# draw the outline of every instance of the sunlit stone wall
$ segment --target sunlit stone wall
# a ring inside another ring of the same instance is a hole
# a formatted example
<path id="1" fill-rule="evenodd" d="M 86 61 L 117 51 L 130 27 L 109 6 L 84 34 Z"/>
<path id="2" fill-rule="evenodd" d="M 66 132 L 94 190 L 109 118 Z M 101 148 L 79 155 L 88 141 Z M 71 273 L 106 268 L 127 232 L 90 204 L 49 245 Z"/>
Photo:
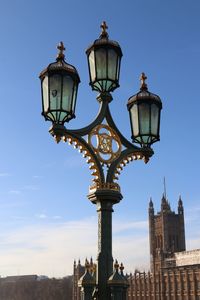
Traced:
<path id="1" fill-rule="evenodd" d="M 176 266 L 182 266 L 189 265 L 200 264 L 200 249 L 196 249 L 196 250 L 187 251 L 179 252 L 174 254 L 176 263 Z"/>

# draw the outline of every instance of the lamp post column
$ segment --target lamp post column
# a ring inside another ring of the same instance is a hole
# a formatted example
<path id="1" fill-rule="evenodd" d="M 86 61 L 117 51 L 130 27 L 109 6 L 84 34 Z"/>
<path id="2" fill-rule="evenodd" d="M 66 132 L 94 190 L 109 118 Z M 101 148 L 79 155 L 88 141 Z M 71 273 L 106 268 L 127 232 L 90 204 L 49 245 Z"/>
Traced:
<path id="1" fill-rule="evenodd" d="M 100 300 L 110 299 L 110 294 L 108 286 L 108 280 L 113 272 L 113 268 L 112 245 L 112 219 L 113 205 L 117 203 L 122 199 L 122 195 L 118 191 L 107 189 L 102 189 L 100 190 L 96 190 L 95 192 L 88 195 L 88 199 L 93 203 L 96 204 L 98 216 L 98 246 L 97 267 L 96 282 L 98 290 L 97 295 L 97 299 Z"/>

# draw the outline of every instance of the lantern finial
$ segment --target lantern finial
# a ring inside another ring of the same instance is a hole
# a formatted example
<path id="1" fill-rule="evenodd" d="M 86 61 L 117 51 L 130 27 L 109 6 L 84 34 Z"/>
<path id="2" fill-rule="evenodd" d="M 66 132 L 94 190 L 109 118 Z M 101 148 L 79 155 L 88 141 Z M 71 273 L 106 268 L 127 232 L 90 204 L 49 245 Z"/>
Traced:
<path id="1" fill-rule="evenodd" d="M 108 34 L 106 30 L 108 29 L 108 27 L 105 21 L 103 21 L 100 27 L 102 28 L 102 31 L 100 37 L 103 38 L 108 38 Z"/>
<path id="2" fill-rule="evenodd" d="M 64 52 L 66 50 L 62 41 L 58 44 L 57 48 L 59 51 L 57 55 L 57 60 L 64 60 L 65 57 Z"/>
<path id="3" fill-rule="evenodd" d="M 144 72 L 142 72 L 140 77 L 141 85 L 140 90 L 148 90 L 148 89 L 147 85 L 145 81 L 147 78 L 147 77 Z"/>

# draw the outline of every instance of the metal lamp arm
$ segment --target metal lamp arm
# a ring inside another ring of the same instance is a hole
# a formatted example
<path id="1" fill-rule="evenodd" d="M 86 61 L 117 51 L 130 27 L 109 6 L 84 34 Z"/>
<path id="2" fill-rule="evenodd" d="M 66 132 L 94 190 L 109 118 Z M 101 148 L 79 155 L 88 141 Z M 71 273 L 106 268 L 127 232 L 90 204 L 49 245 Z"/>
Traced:
<path id="1" fill-rule="evenodd" d="M 109 103 L 112 99 L 111 95 L 105 95 L 101 94 L 98 98 L 100 105 L 99 111 L 94 121 L 91 122 L 88 126 L 74 130 L 67 129 L 62 125 L 55 125 L 50 129 L 50 133 L 54 136 L 57 142 L 58 142 L 62 139 L 74 145 L 74 147 L 79 149 L 79 152 L 83 153 L 83 156 L 88 158 L 87 162 L 90 164 L 90 168 L 94 177 L 93 181 L 98 187 L 109 186 L 119 187 L 114 181 L 117 180 L 121 170 L 131 161 L 143 158 L 146 163 L 153 154 L 153 150 L 150 148 L 141 148 L 134 145 L 125 138 L 116 126 L 111 114 L 109 107 Z M 91 137 L 97 135 L 98 141 L 97 149 L 92 144 Z M 117 152 L 113 152 L 111 143 L 112 144 L 113 139 L 118 144 L 118 148 Z M 109 160 L 105 160 L 99 153 L 108 153 L 112 156 Z M 103 129 L 109 131 L 109 134 L 104 133 L 102 137 L 99 129 Z M 107 140 L 105 145 L 99 139 Z M 104 164 L 107 164 L 107 173 L 104 169 Z M 103 124 L 104 119 L 108 124 Z"/>
<path id="2" fill-rule="evenodd" d="M 96 125 L 101 124 L 106 114 L 106 113 L 108 106 L 108 102 L 101 101 L 99 111 L 96 117 L 88 126 L 78 129 L 73 130 L 68 130 L 69 133 L 77 134 L 81 136 L 84 136 L 90 133 L 91 131 Z"/>
<path id="3" fill-rule="evenodd" d="M 79 152 L 83 154 L 83 157 L 87 158 L 87 163 L 91 165 L 90 166 L 89 168 L 93 171 L 92 174 L 95 178 L 92 180 L 95 182 L 97 181 L 102 183 L 102 185 L 105 181 L 105 178 L 101 164 L 93 150 L 87 142 L 81 135 L 78 130 L 74 130 L 74 131 L 64 128 L 63 130 L 62 128 L 62 141 L 67 142 L 72 145 L 79 150 Z M 56 136 L 56 131 L 54 127 L 52 127 L 49 131 L 52 136 Z"/>
<path id="4" fill-rule="evenodd" d="M 145 149 L 137 148 L 132 145 L 133 146 L 129 147 L 121 152 L 120 156 L 114 161 L 111 164 L 109 168 L 107 173 L 106 182 L 109 183 L 113 182 L 116 180 L 118 180 L 118 176 L 126 165 L 133 160 L 144 159 L 145 163 L 147 163 L 149 159 L 154 153 L 152 149 Z"/>
<path id="5" fill-rule="evenodd" d="M 119 137 L 121 141 L 122 144 L 127 148 L 132 148 L 136 150 L 139 150 L 140 148 L 134 145 L 123 136 L 123 135 L 119 130 L 115 124 L 114 120 L 113 119 L 110 111 L 109 106 L 107 106 L 106 115 L 106 119 L 108 123 L 109 126 L 110 124 L 111 128 L 113 128 Z"/>

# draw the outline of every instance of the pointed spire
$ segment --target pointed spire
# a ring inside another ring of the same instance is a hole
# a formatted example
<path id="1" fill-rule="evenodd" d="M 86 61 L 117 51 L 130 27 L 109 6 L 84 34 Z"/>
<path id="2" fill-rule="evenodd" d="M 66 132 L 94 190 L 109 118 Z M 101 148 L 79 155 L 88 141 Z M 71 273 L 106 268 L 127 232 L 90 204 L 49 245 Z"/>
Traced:
<path id="1" fill-rule="evenodd" d="M 164 178 L 163 182 L 164 186 L 164 196 L 166 200 L 167 198 L 166 185 L 165 175 Z"/>
<path id="2" fill-rule="evenodd" d="M 149 208 L 153 209 L 154 207 L 153 202 L 151 197 L 150 196 L 149 207 Z"/>
<path id="3" fill-rule="evenodd" d="M 85 262 L 85 268 L 88 272 L 90 269 L 90 264 L 88 260 L 87 259 L 86 257 Z"/>
<path id="4" fill-rule="evenodd" d="M 166 198 L 164 193 L 163 196 L 161 200 L 161 212 L 171 212 L 171 209 L 170 204 Z"/>
<path id="5" fill-rule="evenodd" d="M 90 272 L 93 273 L 94 273 L 95 266 L 94 265 L 92 257 L 90 259 Z"/>
<path id="6" fill-rule="evenodd" d="M 154 207 L 153 202 L 151 197 L 150 196 L 149 207 L 149 214 L 154 215 Z"/>
<path id="7" fill-rule="evenodd" d="M 180 194 L 179 196 L 178 205 L 181 206 L 183 206 L 183 202 Z"/>
<path id="8" fill-rule="evenodd" d="M 179 197 L 178 204 L 178 212 L 179 214 L 183 214 L 184 210 L 183 206 L 183 202 L 181 198 L 181 194 Z"/>

